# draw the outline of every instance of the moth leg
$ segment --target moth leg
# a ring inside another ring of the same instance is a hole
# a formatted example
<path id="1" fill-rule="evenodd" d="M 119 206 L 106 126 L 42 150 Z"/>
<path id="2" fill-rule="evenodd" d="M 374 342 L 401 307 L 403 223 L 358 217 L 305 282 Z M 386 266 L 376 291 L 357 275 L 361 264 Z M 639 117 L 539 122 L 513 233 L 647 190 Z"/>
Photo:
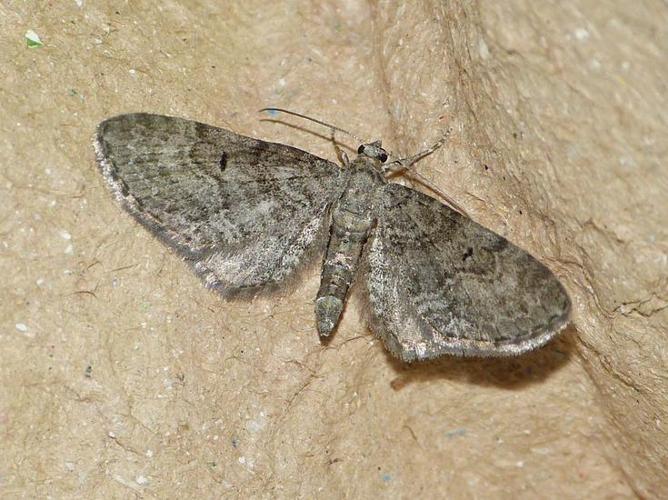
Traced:
<path id="1" fill-rule="evenodd" d="M 431 184 L 429 180 L 416 171 L 413 171 L 408 174 L 409 178 L 416 181 L 420 184 L 424 186 L 429 190 L 435 193 L 441 197 L 446 203 L 448 205 L 455 210 L 466 217 L 471 218 L 464 208 L 460 205 L 447 193 L 436 187 Z"/>
<path id="2" fill-rule="evenodd" d="M 344 167 L 348 167 L 350 165 L 350 161 L 346 153 L 339 145 L 335 138 L 335 131 L 333 128 L 331 131 L 331 140 L 335 149 L 339 161 Z"/>
<path id="3" fill-rule="evenodd" d="M 441 139 L 430 147 L 416 154 L 409 157 L 396 160 L 384 165 L 383 166 L 383 172 L 387 175 L 395 174 L 406 170 L 412 167 L 416 163 L 425 157 L 433 153 L 443 145 L 450 134 L 451 129 L 448 129 Z"/>

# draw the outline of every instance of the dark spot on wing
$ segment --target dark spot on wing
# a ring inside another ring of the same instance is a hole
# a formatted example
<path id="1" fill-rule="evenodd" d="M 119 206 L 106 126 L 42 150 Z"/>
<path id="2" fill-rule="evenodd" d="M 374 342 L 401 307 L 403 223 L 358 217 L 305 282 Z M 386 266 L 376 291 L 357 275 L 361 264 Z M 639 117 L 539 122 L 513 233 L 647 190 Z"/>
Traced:
<path id="1" fill-rule="evenodd" d="M 221 157 L 219 161 L 219 165 L 221 172 L 225 170 L 227 166 L 228 156 L 226 152 L 224 150 L 221 155 Z"/>

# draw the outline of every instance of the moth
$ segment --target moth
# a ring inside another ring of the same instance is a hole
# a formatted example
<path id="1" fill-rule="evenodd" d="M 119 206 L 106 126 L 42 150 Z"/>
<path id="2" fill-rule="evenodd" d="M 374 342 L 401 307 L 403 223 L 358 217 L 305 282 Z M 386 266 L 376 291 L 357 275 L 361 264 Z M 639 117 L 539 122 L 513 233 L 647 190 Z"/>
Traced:
<path id="1" fill-rule="evenodd" d="M 369 327 L 393 355 L 407 362 L 437 358 L 444 355 L 483 356 L 517 355 L 543 345 L 567 325 L 571 304 L 566 292 L 552 272 L 525 251 L 428 195 L 387 180 L 388 175 L 407 166 L 402 161 L 387 163 L 388 154 L 379 141 L 360 145 L 354 160 L 343 159 L 343 167 L 293 147 L 243 136 L 225 129 L 175 117 L 140 113 L 116 116 L 99 124 L 94 145 L 102 174 L 116 199 L 135 219 L 185 259 L 208 287 L 229 298 L 253 296 L 263 290 L 278 288 L 308 263 L 322 259 L 321 284 L 315 300 L 315 322 L 321 339 L 329 336 L 336 329 L 352 285 L 365 297 Z"/>

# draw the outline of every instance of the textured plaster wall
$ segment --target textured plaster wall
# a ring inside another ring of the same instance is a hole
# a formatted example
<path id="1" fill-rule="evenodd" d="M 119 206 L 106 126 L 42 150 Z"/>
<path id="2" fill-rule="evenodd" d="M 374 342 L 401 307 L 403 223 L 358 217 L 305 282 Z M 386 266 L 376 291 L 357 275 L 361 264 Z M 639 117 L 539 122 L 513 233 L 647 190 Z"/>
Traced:
<path id="1" fill-rule="evenodd" d="M 435 496 L 454 498 L 659 498 L 668 492 L 666 359 L 668 350 L 667 105 L 668 6 L 662 1 L 587 0 L 558 2 L 390 1 L 99 2 L 85 1 L 5 2 L 0 5 L 0 435 L 0 497 L 248 497 L 357 498 Z M 359 320 L 363 312 L 352 302 L 333 342 L 321 346 L 315 333 L 312 301 L 318 286 L 317 269 L 284 296 L 229 303 L 203 288 L 187 267 L 115 205 L 94 165 L 91 136 L 98 121 L 120 112 L 151 111 L 197 119 L 265 139 L 283 142 L 335 159 L 326 131 L 300 121 L 297 127 L 260 121 L 257 108 L 278 104 L 325 119 L 407 155 L 454 129 L 448 144 L 418 166 L 428 185 L 447 194 L 476 219 L 534 253 L 561 277 L 574 301 L 573 325 L 556 342 L 523 358 L 484 361 L 452 359 L 421 366 L 404 366 L 392 360 Z M 45 46 L 29 50 L 23 35 L 32 28 Z"/>

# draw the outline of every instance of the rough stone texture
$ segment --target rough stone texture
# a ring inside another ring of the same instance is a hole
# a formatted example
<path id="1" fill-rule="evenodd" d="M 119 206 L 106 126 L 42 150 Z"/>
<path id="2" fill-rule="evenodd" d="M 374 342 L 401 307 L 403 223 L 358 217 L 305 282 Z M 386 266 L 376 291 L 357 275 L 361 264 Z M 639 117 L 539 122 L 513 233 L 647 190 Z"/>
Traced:
<path id="1" fill-rule="evenodd" d="M 0 7 L 0 159 L 0 271 L 3 275 L 0 323 L 0 489 L 3 497 L 251 496 L 260 497 L 399 497 L 439 495 L 452 497 L 660 497 L 668 488 L 666 367 L 668 298 L 666 78 L 668 10 L 661 1 L 584 2 L 421 2 L 409 9 L 404 2 L 214 2 L 166 3 L 6 2 Z M 226 302 L 204 288 L 181 261 L 115 206 L 95 168 L 91 139 L 96 123 L 120 112 L 145 111 L 183 116 L 299 147 L 334 160 L 334 153 L 322 130 L 301 122 L 295 127 L 258 121 L 255 109 L 275 104 L 319 116 L 406 154 L 436 141 L 446 126 L 454 129 L 449 144 L 419 166 L 432 187 L 448 193 L 476 219 L 541 257 L 561 278 L 574 300 L 573 325 L 557 343 L 517 360 L 451 360 L 408 368 L 391 360 L 358 319 L 363 312 L 352 304 L 331 344 L 318 343 L 312 313 L 319 278 L 315 269 L 291 294 L 248 302 Z M 23 36 L 29 28 L 40 34 L 45 47 L 28 50 Z"/>

